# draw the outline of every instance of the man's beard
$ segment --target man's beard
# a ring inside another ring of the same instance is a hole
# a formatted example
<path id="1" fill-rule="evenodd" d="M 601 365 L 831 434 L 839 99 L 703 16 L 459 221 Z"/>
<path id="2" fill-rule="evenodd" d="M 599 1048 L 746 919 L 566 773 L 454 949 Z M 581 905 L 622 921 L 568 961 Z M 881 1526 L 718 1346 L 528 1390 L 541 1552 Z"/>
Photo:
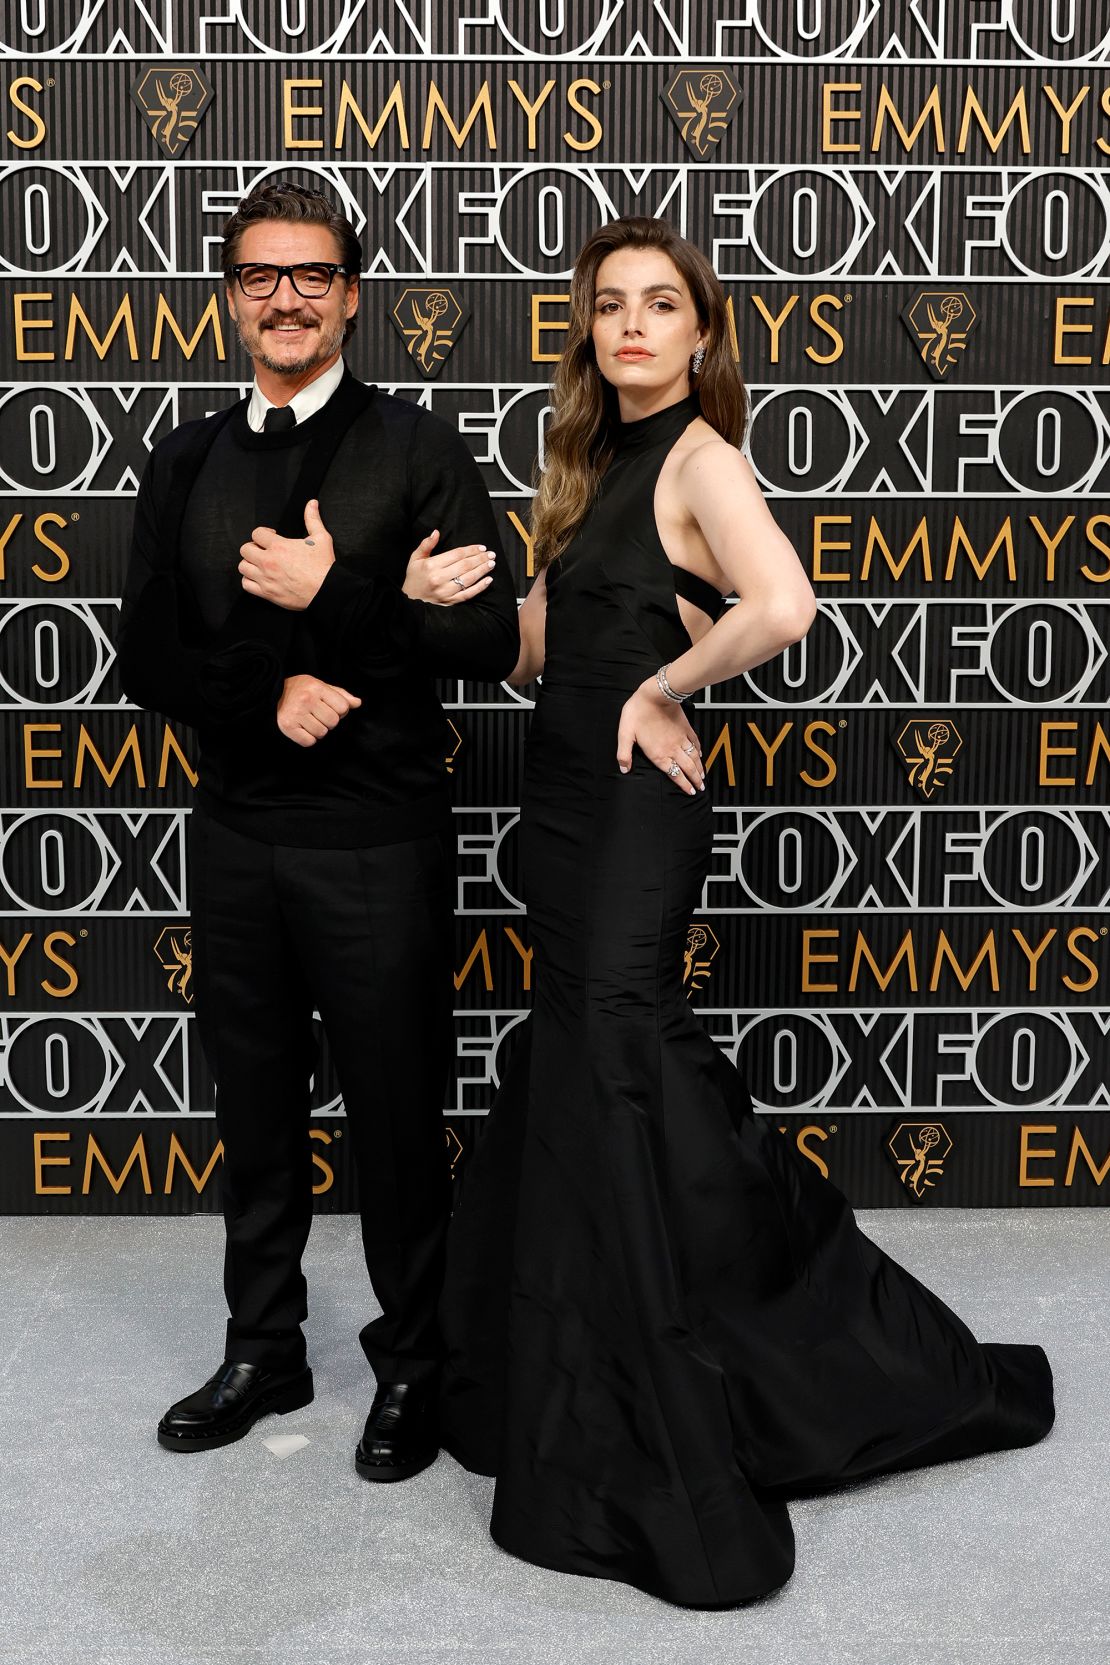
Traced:
<path id="1" fill-rule="evenodd" d="M 302 374 L 335 355 L 342 347 L 346 330 L 346 318 L 340 318 L 330 330 L 315 317 L 308 318 L 301 315 L 283 315 L 282 321 L 288 323 L 294 322 L 319 331 L 315 345 L 299 359 L 276 359 L 267 353 L 265 343 L 271 320 L 264 320 L 255 326 L 246 326 L 241 319 L 236 319 L 236 326 L 241 344 L 252 359 L 273 373 L 293 376 Z"/>

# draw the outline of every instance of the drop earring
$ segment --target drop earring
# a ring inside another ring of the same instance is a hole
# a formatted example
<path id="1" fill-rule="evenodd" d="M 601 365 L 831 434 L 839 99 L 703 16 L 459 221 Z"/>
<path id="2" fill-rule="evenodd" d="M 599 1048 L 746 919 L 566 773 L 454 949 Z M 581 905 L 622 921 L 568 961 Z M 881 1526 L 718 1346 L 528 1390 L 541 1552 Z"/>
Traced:
<path id="1" fill-rule="evenodd" d="M 695 378 L 700 373 L 705 357 L 705 348 L 703 344 L 699 343 L 692 356 L 691 365 L 691 373 Z"/>

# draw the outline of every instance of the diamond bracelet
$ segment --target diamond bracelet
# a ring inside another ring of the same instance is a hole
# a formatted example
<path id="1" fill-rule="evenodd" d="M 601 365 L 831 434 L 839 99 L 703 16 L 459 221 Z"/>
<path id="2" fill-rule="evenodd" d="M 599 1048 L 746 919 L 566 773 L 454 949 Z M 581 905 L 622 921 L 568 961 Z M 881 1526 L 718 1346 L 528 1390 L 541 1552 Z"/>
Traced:
<path id="1" fill-rule="evenodd" d="M 681 704 L 692 697 L 692 693 L 683 694 L 677 692 L 671 687 L 666 674 L 670 664 L 666 664 L 659 667 L 656 673 L 657 686 L 668 701 Z"/>

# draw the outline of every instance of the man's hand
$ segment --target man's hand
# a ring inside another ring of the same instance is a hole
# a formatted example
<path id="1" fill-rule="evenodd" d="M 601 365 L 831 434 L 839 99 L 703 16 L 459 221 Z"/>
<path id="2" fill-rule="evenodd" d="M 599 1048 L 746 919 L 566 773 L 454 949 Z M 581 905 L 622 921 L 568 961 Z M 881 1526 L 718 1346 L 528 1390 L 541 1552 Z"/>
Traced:
<path id="1" fill-rule="evenodd" d="M 332 540 L 320 517 L 318 500 L 310 500 L 305 507 L 306 536 L 302 539 L 281 538 L 272 527 L 255 528 L 250 542 L 241 545 L 239 569 L 243 590 L 288 610 L 304 610 L 314 598 L 335 558 Z"/>
<path id="2" fill-rule="evenodd" d="M 422 540 L 409 558 L 402 593 L 411 598 L 438 605 L 448 606 L 470 599 L 491 584 L 495 556 L 483 545 L 462 546 L 439 554 L 432 553 L 439 538 L 439 531 L 435 530 Z"/>
<path id="3" fill-rule="evenodd" d="M 329 684 L 309 675 L 299 674 L 285 679 L 283 691 L 278 704 L 276 718 L 280 731 L 293 742 L 303 747 L 312 746 L 335 728 L 343 717 L 360 706 L 361 700 L 341 687 Z"/>

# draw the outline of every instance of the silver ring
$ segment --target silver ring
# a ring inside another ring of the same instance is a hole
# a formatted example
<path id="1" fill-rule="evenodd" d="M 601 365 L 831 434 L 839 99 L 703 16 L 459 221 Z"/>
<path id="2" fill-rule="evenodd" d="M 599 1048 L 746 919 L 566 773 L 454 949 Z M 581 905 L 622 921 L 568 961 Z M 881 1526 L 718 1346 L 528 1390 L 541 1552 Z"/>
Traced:
<path id="1" fill-rule="evenodd" d="M 672 759 L 668 771 L 669 776 L 673 779 L 677 779 L 681 773 L 681 769 L 676 761 Z"/>
<path id="2" fill-rule="evenodd" d="M 458 575 L 454 575 L 451 581 L 461 589 L 465 589 L 467 587 L 462 577 Z"/>
<path id="3" fill-rule="evenodd" d="M 692 740 L 688 740 L 684 745 L 682 749 L 689 755 L 693 755 L 697 751 L 696 743 Z"/>

